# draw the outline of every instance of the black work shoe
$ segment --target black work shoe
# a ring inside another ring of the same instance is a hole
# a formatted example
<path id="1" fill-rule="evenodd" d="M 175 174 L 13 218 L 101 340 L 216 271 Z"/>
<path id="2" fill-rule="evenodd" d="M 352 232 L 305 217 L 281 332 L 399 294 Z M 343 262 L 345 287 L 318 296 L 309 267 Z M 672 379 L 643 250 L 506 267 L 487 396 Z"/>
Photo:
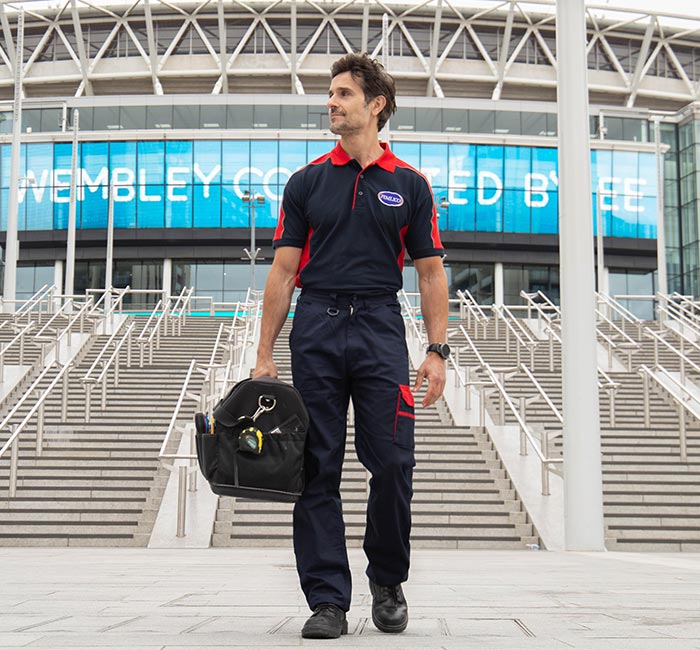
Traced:
<path id="1" fill-rule="evenodd" d="M 406 629 L 408 621 L 408 612 L 407 603 L 403 593 L 401 585 L 391 586 L 381 586 L 374 583 L 370 580 L 370 590 L 373 597 L 372 612 L 372 618 L 375 625 L 380 631 L 387 633 L 398 633 L 402 632 Z"/>
<path id="2" fill-rule="evenodd" d="M 302 629 L 302 638 L 329 639 L 338 638 L 343 634 L 347 634 L 348 630 L 348 624 L 346 618 L 346 613 L 334 604 L 322 604 L 316 607 L 311 617 L 307 620 Z"/>

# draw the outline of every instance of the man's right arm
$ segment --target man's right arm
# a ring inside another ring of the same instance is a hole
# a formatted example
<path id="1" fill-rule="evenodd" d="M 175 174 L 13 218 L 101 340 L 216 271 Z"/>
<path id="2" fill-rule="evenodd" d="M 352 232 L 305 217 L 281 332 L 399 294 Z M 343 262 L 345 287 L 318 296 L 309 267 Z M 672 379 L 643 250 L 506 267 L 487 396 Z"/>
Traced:
<path id="1" fill-rule="evenodd" d="M 256 366 L 253 374 L 253 378 L 264 376 L 278 377 L 277 368 L 273 360 L 273 347 L 287 317 L 301 258 L 302 249 L 290 246 L 283 246 L 276 249 L 274 260 L 269 272 L 264 294 L 260 339 L 257 352 Z"/>

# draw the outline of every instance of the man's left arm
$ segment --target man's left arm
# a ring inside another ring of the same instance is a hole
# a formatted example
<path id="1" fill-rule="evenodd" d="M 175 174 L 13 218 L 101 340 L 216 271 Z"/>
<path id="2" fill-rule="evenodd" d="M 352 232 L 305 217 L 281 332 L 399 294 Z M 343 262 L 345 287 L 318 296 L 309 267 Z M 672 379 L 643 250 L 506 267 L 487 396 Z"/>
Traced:
<path id="1" fill-rule="evenodd" d="M 413 260 L 418 275 L 421 300 L 421 309 L 428 337 L 428 344 L 446 342 L 448 317 L 448 289 L 447 280 L 441 257 L 437 256 L 431 256 Z M 445 384 L 446 370 L 445 366 L 446 362 L 440 355 L 434 352 L 429 352 L 417 372 L 417 378 L 414 388 L 414 392 L 420 389 L 425 379 L 429 382 L 426 394 L 422 402 L 422 407 L 427 407 L 433 404 L 442 394 Z"/>

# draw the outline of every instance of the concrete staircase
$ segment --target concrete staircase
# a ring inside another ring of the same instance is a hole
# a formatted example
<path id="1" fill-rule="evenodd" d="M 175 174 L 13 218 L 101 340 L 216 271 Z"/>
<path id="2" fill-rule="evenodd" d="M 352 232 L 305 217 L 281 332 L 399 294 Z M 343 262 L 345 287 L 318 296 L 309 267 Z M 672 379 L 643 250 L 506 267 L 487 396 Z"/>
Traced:
<path id="1" fill-rule="evenodd" d="M 539 543 L 538 537 L 486 433 L 479 427 L 455 427 L 444 401 L 440 400 L 436 408 L 416 410 L 416 465 L 414 473 L 413 521 L 411 539 L 414 548 L 520 548 Z M 212 541 L 213 546 L 290 546 L 292 537 L 292 505 L 267 503 L 221 496 Z M 354 449 L 354 429 L 349 421 L 345 460 L 341 488 L 348 546 L 361 546 L 364 534 L 368 474 L 357 459 Z M 290 355 L 287 340 L 290 324 L 286 324 L 274 351 L 282 380 L 291 381 Z"/>
<path id="2" fill-rule="evenodd" d="M 688 424 L 688 463 L 680 460 L 678 414 L 665 395 L 653 392 L 650 399 L 651 413 L 651 427 L 644 427 L 642 378 L 635 370 L 643 363 L 653 367 L 653 341 L 643 338 L 641 349 L 632 356 L 633 372 L 608 372 L 613 380 L 620 384 L 615 399 L 616 415 L 613 427 L 610 417 L 608 392 L 600 391 L 601 435 L 606 545 L 609 550 L 625 550 L 700 551 L 700 427 L 696 421 Z M 548 343 L 543 342 L 532 371 L 558 409 L 562 411 L 561 370 L 561 349 L 555 349 L 555 372 L 549 372 Z M 506 355 L 504 337 L 496 338 L 492 322 L 484 339 L 474 340 L 485 361 L 498 366 L 515 365 L 513 355 Z M 547 430 L 560 430 L 561 426 L 540 401 L 526 407 L 526 422 L 541 424 Z M 521 373 L 505 380 L 506 389 L 517 405 L 520 397 L 534 396 L 533 384 Z M 659 362 L 672 372 L 679 369 L 678 357 L 669 351 L 659 351 Z M 496 422 L 501 418 L 497 396 L 491 395 L 487 408 Z M 467 351 L 462 354 L 462 365 L 476 364 L 476 358 Z M 562 441 L 559 437 L 555 442 L 552 455 L 562 454 Z M 515 425 L 515 417 L 507 411 L 504 422 Z M 658 327 L 657 323 L 646 323 L 655 331 Z M 674 342 L 674 334 L 666 337 Z M 486 379 L 485 372 L 479 378 Z"/>
<path id="3" fill-rule="evenodd" d="M 168 471 L 161 467 L 157 457 L 191 359 L 208 362 L 221 318 L 189 318 L 180 336 L 162 336 L 160 350 L 154 351 L 153 364 L 139 368 L 136 348 L 132 353 L 132 368 L 126 368 L 126 351 L 122 356 L 119 387 L 110 386 L 106 410 L 100 411 L 100 390 L 94 390 L 90 423 L 84 422 L 85 394 L 81 379 L 109 337 L 93 335 L 77 358 L 77 369 L 70 374 L 68 418 L 61 418 L 60 388 L 46 402 L 44 450 L 40 457 L 36 455 L 34 421 L 20 438 L 17 497 L 8 499 L 9 451 L 0 461 L 0 545 L 65 546 L 143 546 L 147 544 L 168 476 Z M 137 335 L 146 319 L 136 317 Z M 54 374 L 45 378 L 43 386 L 47 386 Z M 28 410 L 27 406 L 20 413 L 18 423 Z"/>

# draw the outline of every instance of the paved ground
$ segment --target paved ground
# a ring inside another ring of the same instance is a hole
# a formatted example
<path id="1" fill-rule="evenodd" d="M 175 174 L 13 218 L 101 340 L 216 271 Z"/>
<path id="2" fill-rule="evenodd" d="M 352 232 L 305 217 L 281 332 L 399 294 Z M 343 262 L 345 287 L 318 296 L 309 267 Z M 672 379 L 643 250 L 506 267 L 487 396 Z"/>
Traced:
<path id="1" fill-rule="evenodd" d="M 337 641 L 301 640 L 299 631 L 308 613 L 297 583 L 292 553 L 286 550 L 207 549 L 203 550 L 93 549 L 0 549 L 0 648 L 101 648 L 139 650 L 227 648 L 269 648 L 310 647 L 470 650 L 504 649 L 667 650 L 700 649 L 700 554 L 559 553 L 539 551 L 414 551 L 412 573 L 405 589 L 410 608 L 409 629 L 402 635 L 382 635 L 372 626 L 362 552 L 351 552 L 355 584 L 353 606 L 349 614 L 350 634 Z"/>

